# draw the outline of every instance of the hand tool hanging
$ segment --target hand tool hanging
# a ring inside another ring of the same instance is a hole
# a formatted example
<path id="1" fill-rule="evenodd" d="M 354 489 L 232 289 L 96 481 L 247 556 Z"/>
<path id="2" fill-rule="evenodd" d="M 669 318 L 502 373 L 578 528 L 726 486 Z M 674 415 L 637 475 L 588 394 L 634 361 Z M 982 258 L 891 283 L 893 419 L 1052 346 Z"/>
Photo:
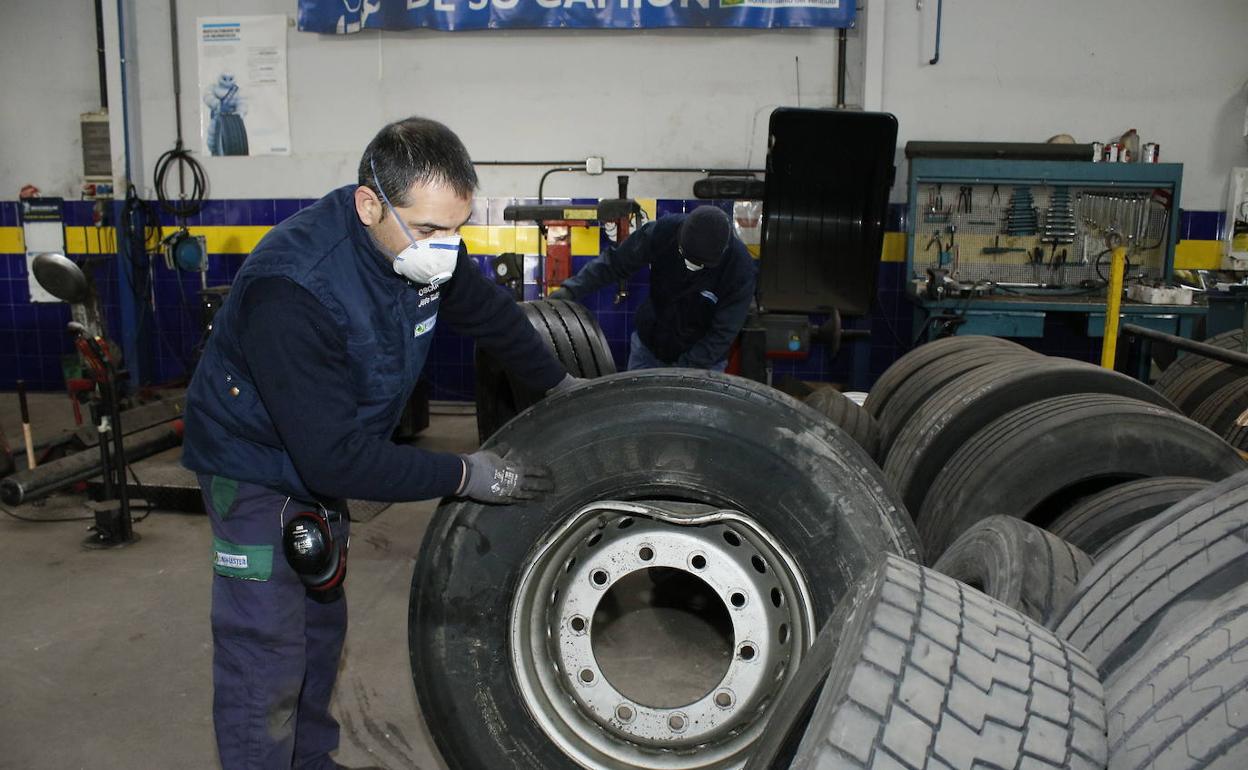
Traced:
<path id="1" fill-rule="evenodd" d="M 940 58 L 941 30 L 943 11 L 943 0 L 937 0 L 936 22 L 935 45 L 934 55 L 929 61 L 929 65 L 936 65 Z M 917 0 L 916 5 L 916 10 L 922 11 L 922 0 Z"/>

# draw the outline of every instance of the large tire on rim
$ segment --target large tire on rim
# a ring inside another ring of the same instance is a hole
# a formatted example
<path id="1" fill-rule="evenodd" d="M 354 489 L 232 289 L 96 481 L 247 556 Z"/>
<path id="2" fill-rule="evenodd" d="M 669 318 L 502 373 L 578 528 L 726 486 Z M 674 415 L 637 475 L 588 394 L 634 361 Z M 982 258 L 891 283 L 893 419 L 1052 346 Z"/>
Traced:
<path id="1" fill-rule="evenodd" d="M 1083 499 L 1055 520 L 1048 528 L 1050 532 L 1084 551 L 1096 559 L 1137 526 L 1210 485 L 1210 480 L 1182 477 L 1156 477 L 1136 480 L 1117 485 Z"/>
<path id="2" fill-rule="evenodd" d="M 610 761 L 627 768 L 640 750 L 625 725 L 580 703 L 611 681 L 592 675 L 577 684 L 579 666 L 564 666 L 577 649 L 548 642 L 576 632 L 575 616 L 563 617 L 562 607 L 579 599 L 591 582 L 605 590 L 612 570 L 617 579 L 637 570 L 639 557 L 657 565 L 676 538 L 691 538 L 696 552 L 680 551 L 682 570 L 706 568 L 753 551 L 739 581 L 774 580 L 781 587 L 755 598 L 730 596 L 736 651 L 727 676 L 744 671 L 742 660 L 769 661 L 773 651 L 790 656 L 777 671 L 735 691 L 741 710 L 728 695 L 720 722 L 679 722 L 689 736 L 702 728 L 732 727 L 732 735 L 687 754 L 665 753 L 671 768 L 707 766 L 718 750 L 742 759 L 762 728 L 766 700 L 797 669 L 798 656 L 878 552 L 918 556 L 911 523 L 873 461 L 842 432 L 794 400 L 760 384 L 721 374 L 665 369 L 613 375 L 548 398 L 511 421 L 485 444 L 496 453 L 551 468 L 557 490 L 541 502 L 503 508 L 447 499 L 439 507 L 425 536 L 413 578 L 409 616 L 409 642 L 415 687 L 437 743 L 450 768 L 571 768 Z M 596 501 L 623 500 L 699 503 L 741 512 L 693 527 L 637 516 L 637 525 L 584 519 Z M 771 628 L 764 628 L 747 655 L 741 635 L 746 611 L 788 614 L 792 627 L 780 626 L 777 644 Z M 653 538 L 647 547 L 617 554 L 614 543 L 639 530 Z M 634 702 L 629 722 L 641 726 L 654 709 Z M 669 736 L 662 745 L 679 750 L 682 740 Z M 601 569 L 596 559 L 617 559 Z"/>
<path id="3" fill-rule="evenodd" d="M 1010 411 L 1047 398 L 1077 393 L 1111 393 L 1147 401 L 1162 407 L 1171 407 L 1168 401 L 1149 386 L 1125 375 L 1083 362 L 1057 358 L 1037 357 L 986 365 L 961 375 L 948 382 L 916 409 L 894 437 L 892 447 L 883 466 L 886 475 L 893 480 L 909 511 L 918 515 L 929 489 L 953 454 L 983 427 Z"/>
<path id="4" fill-rule="evenodd" d="M 997 515 L 982 520 L 962 534 L 941 556 L 932 569 L 968 585 L 1039 623 L 1047 625 L 1054 614 L 1067 608 L 1081 577 L 1089 571 L 1093 562 L 1084 552 L 1046 531 L 1014 517 Z"/>
<path id="5" fill-rule="evenodd" d="M 927 558 L 935 560 L 955 538 L 977 521 L 993 514 L 1014 515 L 1044 528 L 1082 497 L 1126 480 L 1144 477 L 1179 475 L 1218 480 L 1244 469 L 1245 463 L 1231 447 L 1206 429 L 1168 409 L 1118 395 L 1080 394 L 1043 400 L 1004 415 L 978 432 L 952 456 L 929 492 L 917 520 Z"/>
<path id="6" fill-rule="evenodd" d="M 581 378 L 594 378 L 614 373 L 616 369 L 605 335 L 591 313 L 579 303 L 557 300 L 535 300 L 519 304 L 526 317 L 569 374 Z M 540 399 L 542 394 L 532 392 L 510 378 L 495 356 L 478 346 L 474 352 L 478 438 L 483 442 L 516 415 Z"/>
<path id="7" fill-rule="evenodd" d="M 1036 622 L 944 575 L 890 555 L 855 591 L 854 612 L 845 619 L 834 661 L 792 765 L 793 770 L 816 768 L 1006 768 L 1102 770 L 1106 760 L 1105 717 L 1102 687 L 1092 667 L 1081 653 Z"/>
<path id="8" fill-rule="evenodd" d="M 1137 528 L 1106 553 L 1085 577 L 1069 607 L 1056 618 L 1056 632 L 1085 651 L 1106 682 L 1128 666 L 1213 599 L 1248 582 L 1248 472 L 1243 472 L 1201 491 Z"/>
<path id="9" fill-rule="evenodd" d="M 1106 703 L 1109 732 L 1109 767 L 1115 770 L 1162 768 L 1169 770 L 1200 770 L 1211 767 L 1248 768 L 1248 730 L 1242 718 L 1248 686 L 1248 668 L 1244 662 L 1248 646 L 1248 586 L 1240 586 L 1175 627 L 1137 662 L 1124 669 L 1106 685 Z"/>
<path id="10" fill-rule="evenodd" d="M 877 422 L 867 411 L 831 386 L 826 386 L 817 389 L 802 401 L 820 412 L 845 431 L 873 458 L 877 457 L 880 443 L 880 430 Z"/>
<path id="11" fill-rule="evenodd" d="M 965 335 L 944 338 L 926 343 L 907 353 L 890 365 L 871 388 L 868 397 L 863 405 L 877 420 L 881 419 L 898 387 L 929 365 L 951 354 L 983 348 L 1007 349 L 1022 353 L 1028 350 L 1022 346 L 1001 338 L 975 335 Z"/>

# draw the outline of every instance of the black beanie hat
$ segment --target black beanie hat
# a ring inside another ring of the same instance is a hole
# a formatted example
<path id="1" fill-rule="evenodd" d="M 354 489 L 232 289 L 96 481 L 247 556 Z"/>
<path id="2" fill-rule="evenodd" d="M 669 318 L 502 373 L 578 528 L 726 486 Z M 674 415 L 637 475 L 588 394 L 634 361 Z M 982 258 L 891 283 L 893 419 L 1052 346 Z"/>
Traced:
<path id="1" fill-rule="evenodd" d="M 723 259 L 732 234 L 732 223 L 727 214 L 715 206 L 707 205 L 696 208 L 688 214 L 680 229 L 678 241 L 683 258 L 693 263 L 715 268 Z"/>

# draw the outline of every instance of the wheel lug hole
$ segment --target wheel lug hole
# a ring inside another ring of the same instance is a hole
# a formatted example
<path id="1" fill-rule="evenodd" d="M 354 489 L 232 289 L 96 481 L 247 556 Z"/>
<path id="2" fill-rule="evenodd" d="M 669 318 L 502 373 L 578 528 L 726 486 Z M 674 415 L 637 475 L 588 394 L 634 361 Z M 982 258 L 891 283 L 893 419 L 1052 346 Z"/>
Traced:
<path id="1" fill-rule="evenodd" d="M 747 602 L 747 599 L 745 594 L 739 591 L 733 591 L 729 597 L 729 602 L 732 607 L 739 609 L 745 606 Z"/>
<path id="2" fill-rule="evenodd" d="M 755 658 L 757 651 L 754 645 L 749 642 L 741 644 L 738 648 L 738 657 L 742 660 L 749 661 Z"/>
<path id="3" fill-rule="evenodd" d="M 597 569 L 592 572 L 590 576 L 591 581 L 595 586 L 600 587 L 605 586 L 609 580 L 609 575 L 605 570 Z"/>
<path id="4" fill-rule="evenodd" d="M 735 699 L 732 693 L 727 690 L 721 690 L 715 694 L 714 699 L 713 699 L 716 706 L 723 709 L 731 708 L 735 703 Z"/>
<path id="5" fill-rule="evenodd" d="M 669 729 L 673 732 L 678 733 L 682 732 L 687 728 L 688 720 L 684 714 L 678 713 L 674 713 L 668 716 L 667 722 Z"/>
<path id="6" fill-rule="evenodd" d="M 595 672 L 590 669 L 586 668 L 579 671 L 579 678 L 582 683 L 587 684 L 592 684 L 596 678 Z"/>
<path id="7" fill-rule="evenodd" d="M 617 719 L 623 723 L 630 723 L 634 719 L 635 713 L 632 707 L 626 704 L 622 704 L 617 707 L 615 713 Z"/>
<path id="8" fill-rule="evenodd" d="M 654 550 L 648 546 L 642 546 L 638 552 L 639 559 L 646 562 L 651 561 L 654 557 Z"/>
<path id="9" fill-rule="evenodd" d="M 689 559 L 689 564 L 692 569 L 699 571 L 705 569 L 707 562 L 705 555 L 700 553 L 693 553 Z"/>
<path id="10" fill-rule="evenodd" d="M 576 615 L 569 620 L 569 626 L 573 632 L 579 635 L 584 634 L 588 626 L 586 619 L 582 616 Z"/>

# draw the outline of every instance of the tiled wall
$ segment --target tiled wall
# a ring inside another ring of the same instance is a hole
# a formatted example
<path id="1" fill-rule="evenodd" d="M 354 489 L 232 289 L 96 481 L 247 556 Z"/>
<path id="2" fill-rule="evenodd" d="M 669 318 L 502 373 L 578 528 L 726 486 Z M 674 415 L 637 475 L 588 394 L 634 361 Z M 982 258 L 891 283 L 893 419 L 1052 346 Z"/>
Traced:
<path id="1" fill-rule="evenodd" d="M 25 258 L 15 246 L 14 229 L 19 226 L 16 202 L 0 202 L 0 234 L 9 233 L 0 252 L 0 390 L 12 389 L 17 379 L 25 380 L 32 389 L 63 390 L 62 358 L 73 360 L 71 340 L 65 330 L 70 311 L 64 304 L 32 304 L 29 300 Z M 877 301 L 869 317 L 845 319 L 845 327 L 869 330 L 869 338 L 845 343 L 840 354 L 831 361 L 818 344 L 807 359 L 777 361 L 772 364 L 776 381 L 786 378 L 839 382 L 855 389 L 866 389 L 887 367 L 911 346 L 913 309 L 905 297 L 905 262 L 881 261 Z M 170 271 L 156 258 L 153 269 L 155 308 L 151 381 L 159 383 L 182 379 L 200 341 L 199 276 Z M 210 241 L 209 286 L 228 284 L 242 265 L 248 247 L 266 229 L 315 201 L 311 199 L 209 201 L 188 224 L 241 233 L 241 241 Z M 92 203 L 72 201 L 65 203 L 66 238 L 70 257 L 84 258 L 90 253 L 106 253 L 93 272 L 111 337 L 119 338 L 117 283 L 112 229 L 92 227 Z M 426 369 L 436 399 L 468 400 L 473 397 L 472 342 L 440 324 Z M 633 277 L 627 300 L 615 305 L 613 286 L 583 300 L 604 329 L 619 368 L 625 364 L 633 313 L 647 291 L 646 271 Z M 1044 352 L 1093 360 L 1099 343 L 1056 321 L 1043 338 L 1027 343 Z M 1220 212 L 1184 212 L 1180 230 L 1182 238 L 1208 242 L 1217 238 L 1221 220 Z M 659 216 L 706 204 L 702 201 L 658 200 L 654 209 Z M 889 232 L 904 232 L 904 206 L 894 205 L 890 213 Z M 592 246 L 572 259 L 577 270 L 592 258 Z M 477 259 L 485 270 L 490 254 L 479 254 Z M 162 213 L 162 225 L 172 227 L 173 219 Z M 535 296 L 535 285 L 526 286 L 528 297 Z M 606 235 L 600 235 L 599 247 L 607 245 Z"/>

